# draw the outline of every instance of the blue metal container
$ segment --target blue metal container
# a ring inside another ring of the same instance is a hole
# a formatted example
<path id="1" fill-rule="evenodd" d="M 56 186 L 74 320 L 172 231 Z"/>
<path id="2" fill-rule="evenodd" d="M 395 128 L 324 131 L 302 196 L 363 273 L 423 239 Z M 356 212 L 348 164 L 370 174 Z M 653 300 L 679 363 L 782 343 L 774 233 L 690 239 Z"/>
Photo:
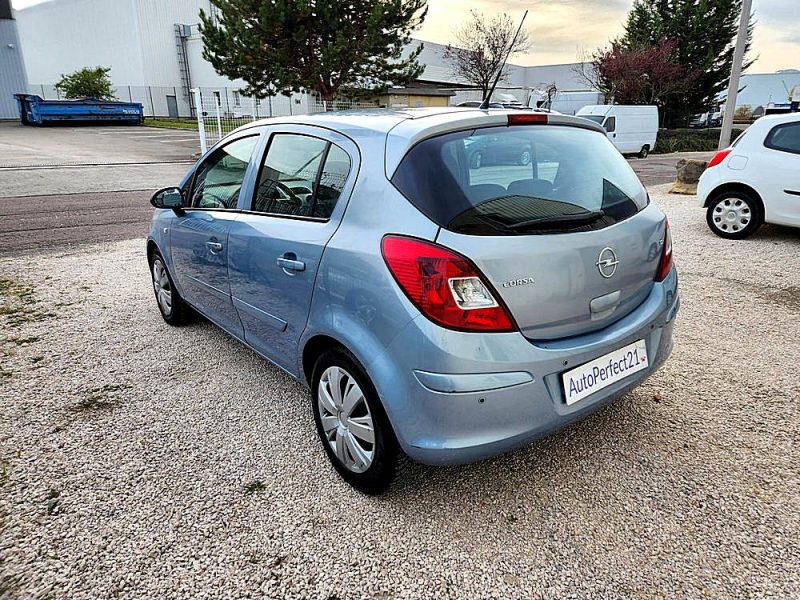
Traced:
<path id="1" fill-rule="evenodd" d="M 94 122 L 120 122 L 140 124 L 144 121 L 143 107 L 142 103 L 105 101 L 94 98 L 88 98 L 77 100 L 45 100 L 37 95 L 27 94 L 15 94 L 19 106 L 21 122 L 25 125 L 41 125 L 51 123 L 69 121 Z"/>

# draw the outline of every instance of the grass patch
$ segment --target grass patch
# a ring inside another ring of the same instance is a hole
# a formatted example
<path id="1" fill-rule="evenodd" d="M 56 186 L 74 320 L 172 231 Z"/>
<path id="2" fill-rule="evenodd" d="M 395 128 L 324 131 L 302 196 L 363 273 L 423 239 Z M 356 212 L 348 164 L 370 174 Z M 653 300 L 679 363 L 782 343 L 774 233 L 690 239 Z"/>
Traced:
<path id="1" fill-rule="evenodd" d="M 55 489 L 50 489 L 46 498 L 47 504 L 47 514 L 50 515 L 54 514 L 58 508 L 60 495 L 60 491 Z"/>
<path id="2" fill-rule="evenodd" d="M 244 491 L 246 495 L 251 495 L 262 491 L 266 489 L 266 486 L 263 481 L 259 480 L 255 480 L 245 485 Z"/>
<path id="3" fill-rule="evenodd" d="M 651 153 L 660 154 L 676 152 L 709 151 L 716 151 L 718 146 L 720 133 L 718 129 L 686 129 L 659 130 L 655 149 Z M 732 133 L 732 141 L 743 131 L 735 128 Z"/>
<path id="4" fill-rule="evenodd" d="M 144 126 L 167 128 L 197 130 L 198 128 L 197 121 L 194 119 L 170 119 L 146 118 L 144 122 Z"/>
<path id="5" fill-rule="evenodd" d="M 101 410 L 113 408 L 119 404 L 119 400 L 114 397 L 115 393 L 122 390 L 132 387 L 127 384 L 106 384 L 89 391 L 87 396 L 71 408 L 76 412 L 82 412 L 96 410 Z"/>
<path id="6" fill-rule="evenodd" d="M 0 296 L 2 296 L 2 304 L 0 304 L 0 316 L 6 317 L 6 324 L 12 327 L 18 327 L 26 323 L 39 321 L 57 316 L 53 313 L 35 308 L 37 301 L 34 296 L 34 288 L 20 283 L 14 280 L 3 278 L 0 282 Z"/>

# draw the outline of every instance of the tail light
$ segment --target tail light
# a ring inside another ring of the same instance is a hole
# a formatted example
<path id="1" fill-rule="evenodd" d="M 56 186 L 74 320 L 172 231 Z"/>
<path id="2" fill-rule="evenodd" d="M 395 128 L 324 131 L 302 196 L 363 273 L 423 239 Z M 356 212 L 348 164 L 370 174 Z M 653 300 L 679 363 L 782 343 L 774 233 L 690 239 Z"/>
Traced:
<path id="1" fill-rule="evenodd" d="M 662 251 L 658 269 L 655 279 L 657 281 L 663 281 L 667 276 L 672 268 L 673 262 L 672 239 L 668 220 L 665 218 L 665 232 L 662 247 Z"/>
<path id="2" fill-rule="evenodd" d="M 513 113 L 508 115 L 507 122 L 509 126 L 513 125 L 534 124 L 548 124 L 548 113 L 526 112 L 521 112 L 519 113 Z"/>
<path id="3" fill-rule="evenodd" d="M 498 300 L 475 266 L 467 258 L 436 244 L 412 238 L 397 236 L 386 236 L 382 243 L 382 253 L 387 266 L 401 288 L 413 303 L 427 318 L 447 328 L 464 331 L 504 332 L 515 331 L 516 327 L 507 310 Z"/>
<path id="4" fill-rule="evenodd" d="M 732 152 L 732 148 L 728 148 L 717 152 L 712 158 L 707 165 L 706 168 L 710 168 L 715 166 L 719 164 Z"/>

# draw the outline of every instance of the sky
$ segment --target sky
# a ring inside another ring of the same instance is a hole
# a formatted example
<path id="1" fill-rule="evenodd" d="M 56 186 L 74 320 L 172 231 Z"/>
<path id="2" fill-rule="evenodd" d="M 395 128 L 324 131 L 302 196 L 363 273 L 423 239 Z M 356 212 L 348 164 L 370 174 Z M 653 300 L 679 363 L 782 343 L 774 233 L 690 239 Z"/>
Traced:
<path id="1" fill-rule="evenodd" d="M 577 62 L 583 53 L 590 53 L 622 33 L 622 26 L 634 0 L 481 0 L 428 0 L 429 10 L 425 23 L 415 36 L 420 39 L 445 44 L 453 42 L 453 29 L 468 18 L 471 8 L 488 15 L 504 11 L 516 19 L 528 8 L 527 28 L 532 37 L 533 45 L 530 53 L 515 56 L 510 62 L 527 65 L 538 65 Z M 749 58 L 757 58 L 749 73 L 768 72 L 790 68 L 800 68 L 800 30 L 797 26 L 798 0 L 753 0 L 753 9 L 757 23 Z M 38 3 L 44 0 L 12 0 L 12 6 L 18 9 Z"/>

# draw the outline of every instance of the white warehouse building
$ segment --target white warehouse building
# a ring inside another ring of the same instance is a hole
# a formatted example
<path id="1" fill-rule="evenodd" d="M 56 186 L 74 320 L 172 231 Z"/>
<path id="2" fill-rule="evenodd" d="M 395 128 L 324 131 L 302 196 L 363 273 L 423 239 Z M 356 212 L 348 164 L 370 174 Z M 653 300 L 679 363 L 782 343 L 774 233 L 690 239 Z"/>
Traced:
<path id="1" fill-rule="evenodd" d="M 53 86 L 63 75 L 85 67 L 103 66 L 111 68 L 110 75 L 120 100 L 141 102 L 148 116 L 191 117 L 193 105 L 190 90 L 197 87 L 206 95 L 215 94 L 226 111 L 235 112 L 248 103 L 237 91 L 245 86 L 243 81 L 232 81 L 218 74 L 202 56 L 203 43 L 198 28 L 200 8 L 213 15 L 216 9 L 209 0 L 49 0 L 15 12 L 30 91 L 49 99 L 59 97 Z M 512 94 L 522 103 L 554 83 L 559 90 L 586 91 L 586 86 L 575 73 L 573 64 L 534 67 L 510 65 L 508 80 L 499 92 Z M 427 67 L 418 85 L 452 90 L 451 104 L 480 97 L 480 93 L 453 75 L 441 56 L 445 46 L 424 41 L 425 47 L 419 61 Z M 278 115 L 309 111 L 308 98 L 298 93 L 290 98 L 280 95 L 260 103 L 261 115 Z M 590 93 L 586 103 L 595 103 L 598 95 Z"/>

